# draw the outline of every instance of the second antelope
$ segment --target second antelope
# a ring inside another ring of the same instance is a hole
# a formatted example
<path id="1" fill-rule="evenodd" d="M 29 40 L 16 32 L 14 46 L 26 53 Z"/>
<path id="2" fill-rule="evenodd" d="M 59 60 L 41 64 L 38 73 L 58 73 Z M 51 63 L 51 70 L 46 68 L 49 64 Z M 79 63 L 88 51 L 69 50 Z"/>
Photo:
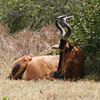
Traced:
<path id="1" fill-rule="evenodd" d="M 81 49 L 79 47 L 75 47 L 77 46 L 71 44 L 68 39 L 70 37 L 71 33 L 72 30 L 70 25 L 67 23 L 66 24 L 66 19 L 68 19 L 74 16 L 64 17 L 66 16 L 60 16 L 56 18 L 56 22 L 55 23 L 57 27 L 60 31 L 61 33 L 61 37 L 60 41 L 59 48 L 53 47 L 60 50 L 60 55 L 58 67 L 57 72 L 59 77 L 60 76 L 64 77 L 65 80 L 69 79 L 73 80 L 71 79 L 76 79 L 84 77 L 85 73 L 84 66 L 84 62 L 86 58 L 83 53 Z M 67 27 L 68 31 L 66 33 L 60 24 L 59 23 L 59 19 L 61 20 L 63 24 Z"/>

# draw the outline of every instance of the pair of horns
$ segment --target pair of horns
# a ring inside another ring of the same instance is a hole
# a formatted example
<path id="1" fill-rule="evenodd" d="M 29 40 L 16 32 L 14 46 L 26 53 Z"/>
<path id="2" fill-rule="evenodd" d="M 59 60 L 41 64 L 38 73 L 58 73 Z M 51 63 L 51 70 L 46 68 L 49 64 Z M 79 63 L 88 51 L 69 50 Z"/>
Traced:
<path id="1" fill-rule="evenodd" d="M 56 19 L 55 23 L 56 27 L 60 30 L 61 34 L 62 34 L 61 39 L 66 40 L 70 37 L 72 29 L 70 25 L 65 21 L 68 19 L 73 17 L 75 16 L 69 16 L 67 17 L 64 15 L 60 16 L 59 15 Z M 68 31 L 66 33 L 65 31 L 61 25 L 59 24 L 58 19 L 61 19 L 64 25 L 67 27 Z"/>

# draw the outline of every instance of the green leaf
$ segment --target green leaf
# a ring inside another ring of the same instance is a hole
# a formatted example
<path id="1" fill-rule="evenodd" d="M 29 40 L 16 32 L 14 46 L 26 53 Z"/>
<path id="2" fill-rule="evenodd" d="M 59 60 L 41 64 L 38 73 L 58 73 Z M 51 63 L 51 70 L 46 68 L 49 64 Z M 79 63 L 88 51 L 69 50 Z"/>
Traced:
<path id="1" fill-rule="evenodd" d="M 19 8 L 20 11 L 22 11 L 22 8 Z"/>
<path id="2" fill-rule="evenodd" d="M 37 5 L 38 8 L 41 8 L 41 5 Z"/>

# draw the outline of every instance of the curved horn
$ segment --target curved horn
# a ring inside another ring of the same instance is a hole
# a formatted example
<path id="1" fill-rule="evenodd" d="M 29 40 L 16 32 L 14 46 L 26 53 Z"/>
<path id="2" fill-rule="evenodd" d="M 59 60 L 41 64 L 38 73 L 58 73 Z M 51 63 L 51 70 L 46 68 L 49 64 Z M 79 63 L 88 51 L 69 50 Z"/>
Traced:
<path id="1" fill-rule="evenodd" d="M 74 17 L 75 16 L 71 16 L 67 17 L 64 17 L 62 20 L 62 21 L 67 28 L 68 30 L 66 34 L 65 32 L 61 38 L 64 40 L 67 40 L 71 34 L 72 29 L 70 25 L 67 23 L 66 22 L 67 19 Z"/>
<path id="2" fill-rule="evenodd" d="M 59 24 L 58 19 L 56 19 L 55 24 L 56 26 L 60 31 L 62 35 L 65 34 L 65 31 L 61 25 Z"/>
<path id="3" fill-rule="evenodd" d="M 65 31 L 61 25 L 59 24 L 58 19 L 61 19 L 65 17 L 65 15 L 61 15 L 63 16 L 58 16 L 56 19 L 55 24 L 56 26 L 60 31 L 62 35 L 65 34 Z"/>
<path id="4" fill-rule="evenodd" d="M 60 15 L 62 16 L 58 16 L 57 19 L 61 19 L 65 17 L 65 15 Z"/>
<path id="5" fill-rule="evenodd" d="M 74 17 L 74 16 L 65 17 L 65 15 L 61 15 L 63 16 L 58 16 L 56 19 L 55 26 L 56 24 L 56 26 L 60 31 L 62 35 L 62 37 L 60 37 L 64 40 L 67 40 L 69 37 L 71 33 L 72 28 L 71 27 L 67 22 L 66 24 L 66 20 L 69 18 Z M 67 34 L 65 31 L 60 24 L 59 25 L 58 19 L 61 19 L 65 26 L 66 26 L 68 30 Z"/>

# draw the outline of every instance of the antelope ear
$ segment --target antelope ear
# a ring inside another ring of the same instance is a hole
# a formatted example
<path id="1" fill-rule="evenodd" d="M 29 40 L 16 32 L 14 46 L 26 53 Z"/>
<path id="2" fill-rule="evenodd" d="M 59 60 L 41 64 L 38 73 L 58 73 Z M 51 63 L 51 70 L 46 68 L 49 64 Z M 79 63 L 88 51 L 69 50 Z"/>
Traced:
<path id="1" fill-rule="evenodd" d="M 53 44 L 52 49 L 59 49 L 59 44 L 55 45 L 54 46 Z"/>
<path id="2" fill-rule="evenodd" d="M 69 49 L 70 48 L 69 44 L 69 40 L 67 40 L 66 43 L 65 47 Z"/>

